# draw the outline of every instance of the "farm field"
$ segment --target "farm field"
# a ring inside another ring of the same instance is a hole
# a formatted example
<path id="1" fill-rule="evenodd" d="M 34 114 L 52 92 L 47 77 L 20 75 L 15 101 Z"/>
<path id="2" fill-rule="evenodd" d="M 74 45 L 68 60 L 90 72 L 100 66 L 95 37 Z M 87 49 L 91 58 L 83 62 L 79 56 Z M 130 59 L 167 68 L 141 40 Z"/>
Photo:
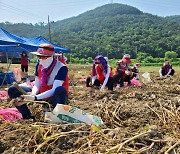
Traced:
<path id="1" fill-rule="evenodd" d="M 160 78 L 158 72 L 160 67 L 140 67 L 140 76 L 145 72 L 149 72 L 152 81 L 148 83 L 142 83 L 142 76 L 140 80 L 142 87 L 126 87 L 118 89 L 114 88 L 114 93 L 110 93 L 107 91 L 99 92 L 96 88 L 91 94 L 86 90 L 85 83 L 85 79 L 90 73 L 91 66 L 85 66 L 72 64 L 68 65 L 69 69 L 70 86 L 69 105 L 77 107 L 88 113 L 101 117 L 104 123 L 103 125 L 99 126 L 98 130 L 89 125 L 83 124 L 74 124 L 70 123 L 66 124 L 53 124 L 45 123 L 41 104 L 29 103 L 30 108 L 37 120 L 36 122 L 29 120 L 19 120 L 9 123 L 0 121 L 0 153 L 7 154 L 16 153 L 24 153 L 28 154 L 35 153 L 41 153 L 46 154 L 50 153 L 54 154 L 75 153 L 85 154 L 108 153 L 145 153 L 169 153 L 171 154 L 180 153 L 180 71 L 180 67 L 173 67 L 176 71 L 174 77 L 164 78 Z M 9 100 L 0 100 L 0 108 L 4 108 L 13 107 Z M 28 74 L 33 75 L 35 66 L 31 63 Z M 13 64 L 10 68 L 11 72 L 15 68 L 21 68 L 18 64 Z M 0 70 L 5 70 L 7 65 L 5 64 L 0 64 Z M 7 86 L 1 86 L 1 90 L 7 89 Z"/>

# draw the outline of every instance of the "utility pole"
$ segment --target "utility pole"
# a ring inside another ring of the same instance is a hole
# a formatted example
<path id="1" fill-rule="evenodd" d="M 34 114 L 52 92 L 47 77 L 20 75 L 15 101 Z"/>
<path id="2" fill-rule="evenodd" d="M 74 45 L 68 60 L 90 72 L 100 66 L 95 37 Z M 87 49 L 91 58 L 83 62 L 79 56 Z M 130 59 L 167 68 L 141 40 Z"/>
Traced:
<path id="1" fill-rule="evenodd" d="M 49 15 L 48 16 L 48 23 L 49 35 L 49 39 L 51 43 L 51 33 L 50 26 Z"/>
<path id="2" fill-rule="evenodd" d="M 135 46 L 135 50 L 136 54 L 138 53 L 137 48 L 137 46 Z"/>

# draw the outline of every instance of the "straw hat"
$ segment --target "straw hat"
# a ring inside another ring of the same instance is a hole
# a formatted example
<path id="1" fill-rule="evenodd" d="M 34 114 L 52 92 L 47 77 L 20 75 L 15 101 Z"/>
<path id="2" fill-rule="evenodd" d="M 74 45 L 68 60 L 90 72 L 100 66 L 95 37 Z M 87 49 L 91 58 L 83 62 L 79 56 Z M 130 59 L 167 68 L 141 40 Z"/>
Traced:
<path id="1" fill-rule="evenodd" d="M 31 52 L 31 53 L 36 55 L 39 56 L 54 56 L 55 54 L 54 47 L 50 44 L 40 44 L 37 50 L 37 52 Z"/>

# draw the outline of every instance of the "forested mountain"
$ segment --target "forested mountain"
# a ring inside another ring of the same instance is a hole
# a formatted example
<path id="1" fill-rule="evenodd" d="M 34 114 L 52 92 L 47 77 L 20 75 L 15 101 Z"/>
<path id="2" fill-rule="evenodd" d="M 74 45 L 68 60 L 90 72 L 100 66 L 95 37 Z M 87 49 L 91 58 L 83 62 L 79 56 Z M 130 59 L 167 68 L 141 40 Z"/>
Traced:
<path id="1" fill-rule="evenodd" d="M 165 19 L 170 20 L 173 22 L 177 22 L 180 23 L 180 15 L 175 15 L 173 16 L 169 16 L 165 17 Z"/>
<path id="2" fill-rule="evenodd" d="M 98 54 L 107 55 L 111 58 L 121 58 L 124 53 L 128 53 L 134 58 L 136 58 L 139 52 L 144 52 L 155 57 L 164 57 L 164 53 L 167 51 L 175 51 L 180 57 L 180 16 L 161 17 L 141 12 L 141 11 L 136 8 L 126 5 L 115 3 L 113 4 L 108 4 L 86 12 L 79 15 L 80 16 L 69 18 L 64 20 L 51 23 L 51 32 L 52 42 L 71 49 L 74 57 L 78 57 L 82 58 L 93 57 Z M 21 23 L 17 24 L 5 23 L 0 23 L 0 26 L 8 31 L 18 35 L 29 37 L 41 35 L 48 39 L 48 25 L 41 23 L 33 25 Z"/>

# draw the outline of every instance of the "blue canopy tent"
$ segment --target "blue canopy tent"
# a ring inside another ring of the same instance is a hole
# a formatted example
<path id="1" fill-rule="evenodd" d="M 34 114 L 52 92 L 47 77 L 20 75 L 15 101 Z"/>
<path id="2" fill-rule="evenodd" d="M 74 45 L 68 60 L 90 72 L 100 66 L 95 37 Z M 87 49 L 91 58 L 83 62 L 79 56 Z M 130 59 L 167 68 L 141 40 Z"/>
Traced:
<path id="1" fill-rule="evenodd" d="M 0 57 L 2 52 L 6 53 L 7 61 L 9 64 L 7 68 L 7 73 L 9 70 L 9 68 L 11 64 L 12 60 L 9 62 L 8 58 L 8 54 L 10 53 L 14 53 L 12 54 L 15 55 L 15 53 L 24 52 L 22 51 L 30 52 L 35 51 L 37 50 L 39 45 L 44 43 L 53 45 L 56 53 L 61 52 L 65 53 L 69 53 L 70 51 L 70 49 L 61 47 L 61 46 L 56 45 L 50 42 L 41 36 L 33 37 L 30 38 L 18 36 L 8 32 L 5 30 L 1 28 L 0 29 Z M 3 53 L 2 55 L 4 56 Z"/>
<path id="2" fill-rule="evenodd" d="M 50 42 L 41 36 L 33 37 L 30 38 L 18 36 L 8 32 L 5 30 L 1 28 L 0 29 L 0 52 L 15 52 L 14 47 L 15 44 L 17 48 L 20 48 L 17 50 L 18 52 L 27 51 L 29 52 L 36 51 L 39 45 L 44 43 L 53 45 L 55 50 L 55 52 L 60 52 L 69 53 L 70 51 L 70 49 L 61 47 L 61 46 L 56 45 Z"/>

